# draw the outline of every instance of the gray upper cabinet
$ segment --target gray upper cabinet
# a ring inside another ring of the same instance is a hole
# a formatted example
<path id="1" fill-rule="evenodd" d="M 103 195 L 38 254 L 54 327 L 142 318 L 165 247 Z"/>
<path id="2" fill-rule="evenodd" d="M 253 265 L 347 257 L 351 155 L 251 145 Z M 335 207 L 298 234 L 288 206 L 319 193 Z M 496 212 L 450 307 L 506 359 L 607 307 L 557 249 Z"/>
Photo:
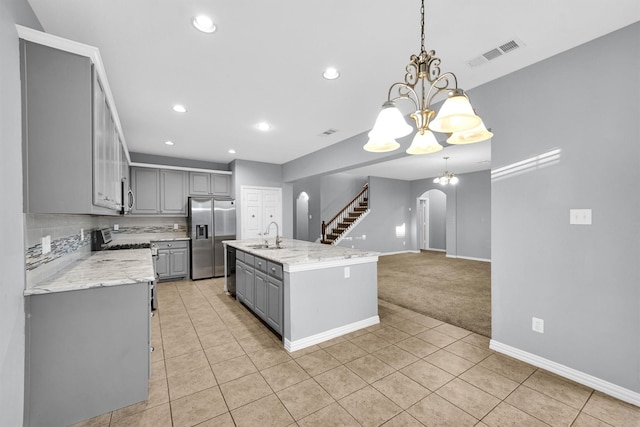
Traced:
<path id="1" fill-rule="evenodd" d="M 189 172 L 189 194 L 193 196 L 231 196 L 231 175 L 200 172 Z"/>
<path id="2" fill-rule="evenodd" d="M 186 205 L 187 199 L 187 172 L 174 170 L 169 170 L 140 167 L 131 167 L 131 187 L 135 197 L 135 201 L 131 213 L 141 215 L 162 215 L 183 216 L 187 215 Z"/>
<path id="3" fill-rule="evenodd" d="M 21 64 L 23 135 L 24 213 L 118 214 L 120 202 L 120 169 L 117 165 L 120 155 L 119 141 L 112 114 L 97 76 L 97 72 L 90 57 L 21 39 L 20 44 Z"/>
<path id="4" fill-rule="evenodd" d="M 187 213 L 186 195 L 187 177 L 187 173 L 182 171 L 170 170 L 160 170 L 161 186 L 161 213 L 165 214 L 186 215 Z"/>
<path id="5" fill-rule="evenodd" d="M 135 198 L 134 204 L 131 211 L 132 214 L 158 214 L 160 210 L 160 205 L 159 170 L 152 168 L 143 168 L 131 167 L 131 185 Z"/>

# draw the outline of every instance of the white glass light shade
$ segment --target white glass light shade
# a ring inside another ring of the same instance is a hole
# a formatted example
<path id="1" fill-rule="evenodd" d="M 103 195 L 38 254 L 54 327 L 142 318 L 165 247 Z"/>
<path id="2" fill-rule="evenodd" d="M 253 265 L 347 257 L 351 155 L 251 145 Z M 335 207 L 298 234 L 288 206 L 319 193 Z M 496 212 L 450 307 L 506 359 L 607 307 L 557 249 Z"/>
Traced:
<path id="1" fill-rule="evenodd" d="M 377 140 L 387 140 L 396 139 L 407 135 L 413 131 L 413 129 L 406 121 L 399 110 L 395 107 L 395 103 L 392 101 L 387 101 L 383 105 L 374 125 L 373 129 L 369 132 L 368 136 Z"/>
<path id="2" fill-rule="evenodd" d="M 435 118 L 429 123 L 429 128 L 433 131 L 444 133 L 451 133 L 468 130 L 478 126 L 481 122 L 480 117 L 475 114 L 471 105 L 468 99 L 464 94 L 450 96 L 443 104 Z"/>
<path id="3" fill-rule="evenodd" d="M 454 176 L 452 178 L 451 176 L 449 183 L 450 181 L 450 184 L 454 185 L 458 183 L 459 181 L 458 177 Z"/>
<path id="4" fill-rule="evenodd" d="M 493 133 L 487 130 L 484 124 L 481 120 L 479 125 L 469 130 L 454 133 L 447 139 L 447 143 L 452 144 L 468 144 L 480 142 L 488 140 L 492 138 Z"/>
<path id="5" fill-rule="evenodd" d="M 371 137 L 368 142 L 362 147 L 366 151 L 379 153 L 382 152 L 387 152 L 395 150 L 400 147 L 400 144 L 396 141 L 392 139 L 384 140 L 378 140 Z"/>
<path id="6" fill-rule="evenodd" d="M 433 183 L 437 183 L 436 184 L 440 182 L 440 177 L 436 177 L 435 179 L 434 177 Z"/>
<path id="7" fill-rule="evenodd" d="M 406 151 L 407 154 L 415 155 L 435 153 L 443 149 L 443 146 L 439 144 L 434 135 L 431 131 L 428 130 L 423 133 L 417 132 L 412 141 L 411 145 Z"/>

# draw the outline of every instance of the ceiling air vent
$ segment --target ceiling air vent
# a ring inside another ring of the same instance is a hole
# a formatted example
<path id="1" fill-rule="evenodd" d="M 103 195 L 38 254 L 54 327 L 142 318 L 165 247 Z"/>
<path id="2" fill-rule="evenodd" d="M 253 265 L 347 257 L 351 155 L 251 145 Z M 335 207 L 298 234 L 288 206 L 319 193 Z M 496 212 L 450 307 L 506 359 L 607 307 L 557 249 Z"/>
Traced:
<path id="1" fill-rule="evenodd" d="M 525 45 L 522 42 L 516 39 L 513 39 L 501 45 L 486 52 L 479 56 L 468 61 L 467 62 L 470 67 L 476 67 L 481 65 L 487 62 L 495 59 L 520 47 Z"/>
<path id="2" fill-rule="evenodd" d="M 337 130 L 333 129 L 327 129 L 327 130 L 321 133 L 320 136 L 328 136 L 333 134 L 337 132 Z"/>

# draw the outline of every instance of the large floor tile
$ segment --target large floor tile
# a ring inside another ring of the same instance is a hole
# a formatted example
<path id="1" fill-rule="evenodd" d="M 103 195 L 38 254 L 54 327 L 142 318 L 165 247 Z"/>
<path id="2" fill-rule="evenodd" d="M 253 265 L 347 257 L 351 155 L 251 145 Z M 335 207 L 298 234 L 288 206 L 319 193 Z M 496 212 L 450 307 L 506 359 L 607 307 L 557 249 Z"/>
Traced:
<path id="1" fill-rule="evenodd" d="M 408 408 L 430 394 L 431 391 L 399 372 L 396 372 L 373 383 L 372 386 L 403 409 Z"/>
<path id="2" fill-rule="evenodd" d="M 461 409 L 450 403 L 441 397 L 434 393 L 423 399 L 408 409 L 407 412 L 419 421 L 428 426 L 438 426 L 447 427 L 451 426 L 462 427 L 473 426 L 479 421 Z"/>
<path id="3" fill-rule="evenodd" d="M 322 349 L 305 355 L 296 359 L 296 361 L 311 377 L 327 371 L 341 364 L 338 360 Z"/>
<path id="4" fill-rule="evenodd" d="M 339 403 L 359 422 L 364 426 L 377 426 L 382 424 L 402 412 L 401 408 L 388 398 L 371 386 L 368 386 L 340 400 Z"/>
<path id="5" fill-rule="evenodd" d="M 565 379 L 553 374 L 538 370 L 527 379 L 524 383 L 528 387 L 562 402 L 576 409 L 581 409 L 592 394 L 592 389 Z"/>
<path id="6" fill-rule="evenodd" d="M 273 393 L 273 391 L 259 373 L 254 373 L 220 385 L 220 389 L 229 408 L 232 410 L 252 402 Z"/>
<path id="7" fill-rule="evenodd" d="M 517 388 L 520 384 L 501 375 L 482 367 L 483 366 L 476 365 L 463 373 L 458 377 L 469 383 L 500 399 L 505 399 L 511 392 Z"/>
<path id="8" fill-rule="evenodd" d="M 269 368 L 265 369 L 260 372 L 272 389 L 276 392 L 310 378 L 306 371 L 299 366 L 294 360 L 290 360 L 290 361 L 273 366 Z"/>
<path id="9" fill-rule="evenodd" d="M 235 409 L 231 413 L 236 426 L 241 427 L 267 426 L 274 427 L 282 426 L 283 427 L 291 425 L 294 421 L 290 414 L 275 395 L 271 394 L 239 408 Z"/>
<path id="10" fill-rule="evenodd" d="M 181 375 L 168 377 L 169 393 L 171 401 L 181 398 L 212 387 L 217 385 L 216 379 L 215 379 L 210 367 L 208 365 L 204 367 L 191 370 Z"/>
<path id="11" fill-rule="evenodd" d="M 364 356 L 368 353 L 367 352 L 353 343 L 349 341 L 344 341 L 329 347 L 324 347 L 324 350 L 335 358 L 342 363 L 346 363 Z"/>
<path id="12" fill-rule="evenodd" d="M 478 419 L 481 419 L 500 403 L 499 399 L 460 379 L 456 378 L 436 391 L 437 394 Z"/>
<path id="13" fill-rule="evenodd" d="M 605 395 L 599 392 L 594 392 L 588 401 L 583 410 L 587 414 L 612 425 L 623 427 L 637 427 L 640 423 L 640 407 L 629 404 Z"/>
<path id="14" fill-rule="evenodd" d="M 171 402 L 171 413 L 174 426 L 193 426 L 229 411 L 222 394 L 217 386 L 206 390 L 201 391 Z"/>
<path id="15" fill-rule="evenodd" d="M 435 391 L 456 377 L 443 370 L 423 360 L 420 360 L 400 370 L 403 374 L 417 382 L 431 391 Z"/>
<path id="16" fill-rule="evenodd" d="M 335 401 L 314 379 L 309 379 L 280 391 L 276 394 L 295 419 L 299 420 L 329 405 Z"/>
<path id="17" fill-rule="evenodd" d="M 372 355 L 368 355 L 350 362 L 345 365 L 351 370 L 368 383 L 371 383 L 381 378 L 394 372 L 394 368 Z"/>
<path id="18" fill-rule="evenodd" d="M 298 425 L 301 427 L 324 427 L 329 426 L 352 427 L 360 427 L 361 425 L 343 408 L 338 403 L 334 403 L 298 421 Z"/>
<path id="19" fill-rule="evenodd" d="M 343 365 L 318 375 L 314 378 L 334 399 L 338 400 L 366 386 L 367 382 Z"/>
<path id="20" fill-rule="evenodd" d="M 578 413 L 578 410 L 548 396 L 522 385 L 506 398 L 505 402 L 553 426 L 565 426 L 570 425 L 575 419 Z"/>

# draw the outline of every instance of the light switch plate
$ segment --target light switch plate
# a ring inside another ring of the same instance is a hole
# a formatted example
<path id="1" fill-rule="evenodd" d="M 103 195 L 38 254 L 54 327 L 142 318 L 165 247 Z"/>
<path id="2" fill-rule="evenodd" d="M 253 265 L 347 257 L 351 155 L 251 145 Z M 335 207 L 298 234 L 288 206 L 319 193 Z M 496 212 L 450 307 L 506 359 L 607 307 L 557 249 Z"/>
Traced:
<path id="1" fill-rule="evenodd" d="M 344 278 L 350 278 L 350 267 L 344 267 Z"/>
<path id="2" fill-rule="evenodd" d="M 114 224 L 114 225 L 113 227 L 114 231 L 119 231 L 119 224 Z"/>
<path id="3" fill-rule="evenodd" d="M 592 209 L 570 209 L 570 224 L 575 225 L 592 225 Z"/>

